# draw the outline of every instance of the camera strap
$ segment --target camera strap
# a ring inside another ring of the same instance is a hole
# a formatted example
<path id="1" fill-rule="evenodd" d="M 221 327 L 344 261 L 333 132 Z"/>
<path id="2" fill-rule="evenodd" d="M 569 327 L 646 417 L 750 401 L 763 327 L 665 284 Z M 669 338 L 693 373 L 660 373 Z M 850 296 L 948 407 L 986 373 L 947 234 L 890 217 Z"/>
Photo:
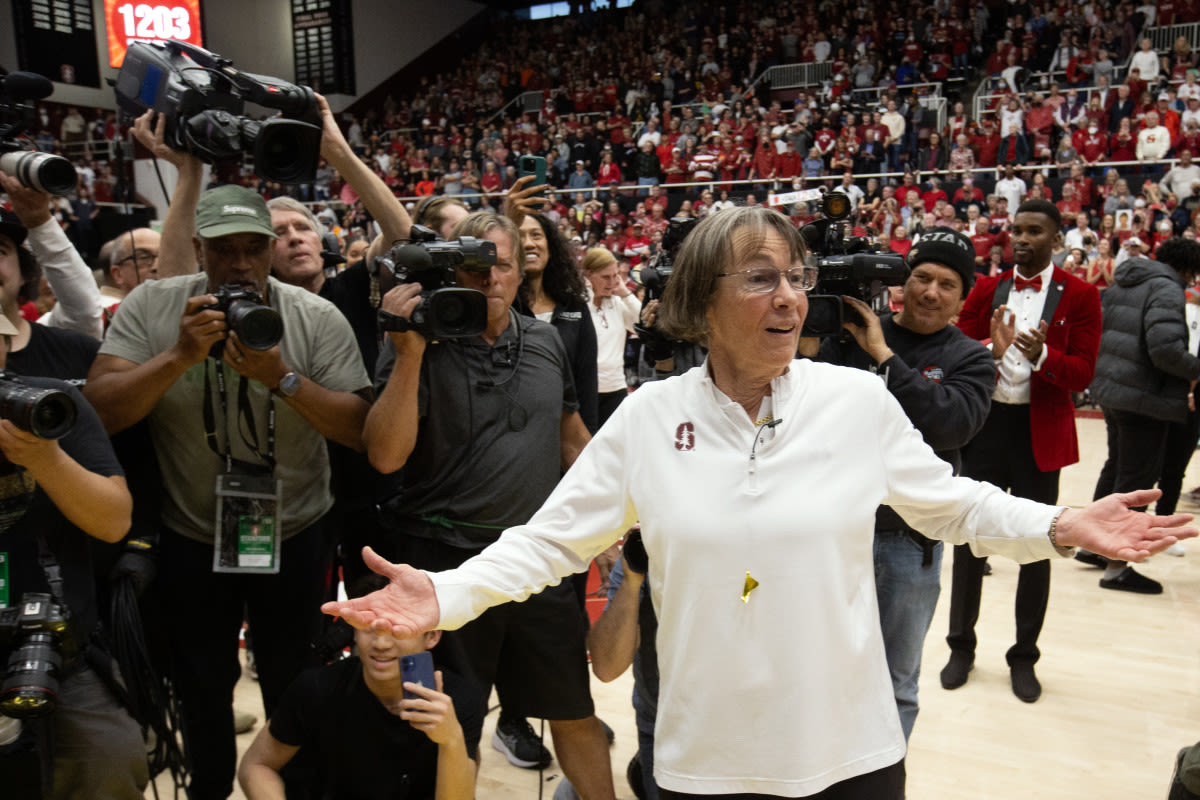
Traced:
<path id="1" fill-rule="evenodd" d="M 270 472 L 274 472 L 276 427 L 275 406 L 272 398 L 268 397 L 266 452 L 262 453 L 256 424 L 248 395 L 248 381 L 239 374 L 238 398 L 238 421 L 245 419 L 252 441 L 242 438 L 248 448 L 265 463 Z M 209 372 L 206 365 L 204 384 L 205 401 L 203 411 L 206 441 L 211 450 L 224 459 L 227 473 L 233 473 L 235 464 L 230 445 L 232 433 L 226 432 L 224 452 L 218 447 L 214 404 Z M 215 361 L 217 391 L 223 421 L 228 419 L 227 389 L 223 361 Z"/>
<path id="2" fill-rule="evenodd" d="M 61 570 L 61 566 L 46 542 L 43 533 L 39 530 L 36 534 L 39 564 L 46 578 L 52 599 L 61 606 L 66 607 Z"/>

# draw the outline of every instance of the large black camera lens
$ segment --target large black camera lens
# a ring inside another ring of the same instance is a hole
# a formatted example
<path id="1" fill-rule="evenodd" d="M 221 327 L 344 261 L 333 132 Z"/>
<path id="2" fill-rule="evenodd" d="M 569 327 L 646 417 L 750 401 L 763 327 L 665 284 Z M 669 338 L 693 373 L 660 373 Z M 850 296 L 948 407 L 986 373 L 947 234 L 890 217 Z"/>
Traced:
<path id="1" fill-rule="evenodd" d="M 29 188 L 59 196 L 66 195 L 77 186 L 78 176 L 72 163 L 65 158 L 47 153 L 32 151 L 14 151 L 0 155 L 0 170 L 14 177 L 23 185 Z"/>
<path id="2" fill-rule="evenodd" d="M 445 288 L 433 292 L 428 298 L 425 316 L 430 328 L 437 338 L 459 338 L 479 335 L 486 329 L 487 317 L 487 297 L 475 290 L 456 288 Z"/>
<path id="3" fill-rule="evenodd" d="M 23 719 L 45 716 L 54 711 L 59 687 L 58 675 L 62 664 L 61 657 L 56 650 L 54 637 L 50 632 L 32 632 L 11 654 L 3 682 L 0 686 L 0 713 L 12 718 Z"/>
<path id="4" fill-rule="evenodd" d="M 283 334 L 283 325 L 280 315 L 276 310 L 249 300 L 234 300 L 229 306 L 227 313 L 227 326 L 236 333 L 241 343 L 254 350 L 268 350 L 280 342 Z"/>
<path id="5" fill-rule="evenodd" d="M 253 143 L 255 173 L 266 179 L 286 184 L 312 183 L 315 179 L 315 173 L 320 151 L 321 127 L 296 120 L 272 119 L 263 123 L 247 122 L 243 124 L 243 136 L 248 150 Z"/>
<path id="6" fill-rule="evenodd" d="M 76 421 L 77 411 L 73 398 L 67 393 L 53 389 L 38 389 L 10 379 L 0 378 L 0 418 L 8 419 L 22 429 L 44 439 L 58 439 L 70 431 Z"/>

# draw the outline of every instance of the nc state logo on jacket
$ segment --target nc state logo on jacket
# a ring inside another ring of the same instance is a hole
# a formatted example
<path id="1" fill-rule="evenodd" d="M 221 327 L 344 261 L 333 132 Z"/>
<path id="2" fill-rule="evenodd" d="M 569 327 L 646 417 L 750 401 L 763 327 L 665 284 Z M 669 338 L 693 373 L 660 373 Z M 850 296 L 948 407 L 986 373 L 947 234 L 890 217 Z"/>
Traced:
<path id="1" fill-rule="evenodd" d="M 942 368 L 938 366 L 929 366 L 922 370 L 923 377 L 928 380 L 937 383 L 941 383 L 944 377 L 944 372 Z"/>
<path id="2" fill-rule="evenodd" d="M 682 422 L 676 428 L 674 445 L 675 449 L 684 452 L 688 452 L 693 450 L 695 445 L 695 437 L 694 424 L 691 422 Z"/>

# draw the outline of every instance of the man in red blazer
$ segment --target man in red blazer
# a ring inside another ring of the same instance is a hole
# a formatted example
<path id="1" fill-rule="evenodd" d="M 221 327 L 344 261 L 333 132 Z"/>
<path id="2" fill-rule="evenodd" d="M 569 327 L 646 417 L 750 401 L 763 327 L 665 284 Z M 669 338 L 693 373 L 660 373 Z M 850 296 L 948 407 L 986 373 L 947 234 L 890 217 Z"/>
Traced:
<path id="1" fill-rule="evenodd" d="M 1005 488 L 1012 494 L 1049 504 L 1057 503 L 1060 469 L 1079 460 L 1071 392 L 1082 392 L 1092 382 L 1102 327 L 1098 289 L 1052 265 L 1051 254 L 1061 234 L 1061 215 L 1052 203 L 1037 198 L 1020 204 L 1010 234 L 1016 268 L 992 277 L 981 276 L 966 301 L 957 324 L 966 334 L 980 340 L 991 339 L 998 375 L 989 416 L 981 432 L 963 450 L 963 474 Z M 1007 653 L 1013 691 L 1024 702 L 1035 702 L 1042 691 L 1033 668 L 1040 654 L 1036 644 L 1046 612 L 1050 581 L 1049 560 L 1021 565 L 1016 598 L 1016 642 Z M 955 547 L 949 630 L 950 660 L 940 675 L 943 688 L 954 689 L 964 684 L 974 663 L 975 634 L 985 562 L 964 545 Z"/>

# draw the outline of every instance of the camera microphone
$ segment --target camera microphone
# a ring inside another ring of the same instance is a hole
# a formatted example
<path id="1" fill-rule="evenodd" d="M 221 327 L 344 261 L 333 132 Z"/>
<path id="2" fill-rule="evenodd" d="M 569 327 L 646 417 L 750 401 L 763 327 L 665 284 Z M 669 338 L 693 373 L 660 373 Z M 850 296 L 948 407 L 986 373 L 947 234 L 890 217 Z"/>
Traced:
<path id="1" fill-rule="evenodd" d="M 492 360 L 493 366 L 504 367 L 512 367 L 513 363 L 515 346 L 513 342 L 509 342 L 502 348 L 497 348 L 492 350 Z"/>
<path id="2" fill-rule="evenodd" d="M 3 88 L 3 92 L 13 97 L 24 99 L 42 99 L 50 96 L 54 90 L 53 83 L 48 79 L 36 73 L 18 71 L 5 74 L 1 82 Z"/>

